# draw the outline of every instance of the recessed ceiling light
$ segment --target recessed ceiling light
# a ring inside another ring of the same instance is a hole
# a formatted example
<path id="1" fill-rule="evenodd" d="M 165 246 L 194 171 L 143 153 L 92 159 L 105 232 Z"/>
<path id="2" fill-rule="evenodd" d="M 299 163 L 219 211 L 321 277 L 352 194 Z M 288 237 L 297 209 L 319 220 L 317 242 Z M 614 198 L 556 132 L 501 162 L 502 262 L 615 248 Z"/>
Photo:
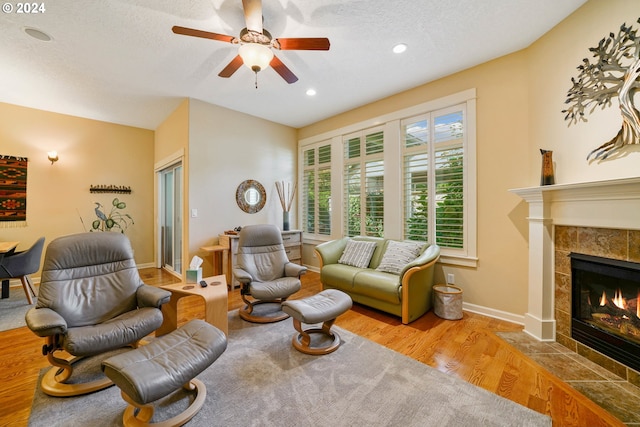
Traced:
<path id="1" fill-rule="evenodd" d="M 407 48 L 407 45 L 403 43 L 402 43 L 395 45 L 393 48 L 393 52 L 398 54 L 401 53 L 405 52 Z"/>
<path id="2" fill-rule="evenodd" d="M 314 89 L 311 88 L 306 91 L 306 95 L 311 96 L 317 95 L 315 94 L 317 93 L 315 89 Z"/>
<path id="3" fill-rule="evenodd" d="M 46 41 L 47 42 L 52 40 L 52 37 L 40 30 L 34 28 L 28 27 L 26 27 L 23 29 L 25 33 L 34 38 L 42 41 Z"/>

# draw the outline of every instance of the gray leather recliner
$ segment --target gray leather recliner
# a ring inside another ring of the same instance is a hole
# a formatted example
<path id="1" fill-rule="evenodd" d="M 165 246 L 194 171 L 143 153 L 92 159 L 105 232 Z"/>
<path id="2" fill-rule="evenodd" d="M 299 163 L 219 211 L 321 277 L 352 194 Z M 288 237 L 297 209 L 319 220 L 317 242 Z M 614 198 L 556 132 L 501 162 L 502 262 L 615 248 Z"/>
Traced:
<path id="1" fill-rule="evenodd" d="M 246 305 L 239 310 L 240 317 L 247 321 L 259 323 L 269 323 L 284 320 L 290 316 L 281 310 L 281 303 L 301 288 L 300 276 L 306 272 L 307 268 L 289 261 L 285 251 L 280 230 L 275 225 L 262 224 L 243 227 L 239 235 L 237 259 L 237 266 L 233 272 L 235 277 L 241 284 L 241 296 Z M 258 304 L 275 303 L 275 311 L 264 310 L 260 313 L 254 313 L 254 309 Z"/>
<path id="2" fill-rule="evenodd" d="M 67 383 L 73 372 L 73 364 L 79 357 L 90 356 L 127 346 L 137 347 L 140 340 L 157 329 L 164 321 L 160 306 L 170 300 L 170 292 L 143 283 L 138 273 L 129 239 L 124 234 L 112 232 L 98 233 L 84 233 L 60 237 L 52 241 L 46 249 L 37 304 L 27 312 L 25 317 L 27 325 L 34 333 L 46 340 L 43 352 L 53 366 L 44 376 L 41 384 L 44 392 L 53 396 L 71 396 L 87 393 L 111 386 L 112 382 L 106 377 L 85 383 Z M 54 356 L 58 350 L 64 350 L 76 358 L 69 360 Z"/>

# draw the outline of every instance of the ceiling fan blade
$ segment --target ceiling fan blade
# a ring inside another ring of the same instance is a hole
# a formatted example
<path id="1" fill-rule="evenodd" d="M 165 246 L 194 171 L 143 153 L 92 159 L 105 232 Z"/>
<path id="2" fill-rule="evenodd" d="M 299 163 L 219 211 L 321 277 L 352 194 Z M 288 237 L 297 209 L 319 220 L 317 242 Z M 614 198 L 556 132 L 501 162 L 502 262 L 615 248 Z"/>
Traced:
<path id="1" fill-rule="evenodd" d="M 283 50 L 329 50 L 330 46 L 329 38 L 278 38 L 273 40 L 273 46 L 278 49 Z"/>
<path id="2" fill-rule="evenodd" d="M 227 42 L 232 42 L 236 37 L 231 36 L 189 28 L 178 26 L 173 26 L 172 31 L 176 34 L 191 36 L 209 39 Z"/>
<path id="3" fill-rule="evenodd" d="M 243 5 L 244 13 L 245 17 L 246 27 L 249 31 L 253 31 L 261 34 L 263 31 L 263 25 L 262 4 L 261 0 L 243 0 Z"/>
<path id="4" fill-rule="evenodd" d="M 243 61 L 239 54 L 218 74 L 221 77 L 227 78 L 234 74 L 243 64 Z"/>
<path id="5" fill-rule="evenodd" d="M 275 56 L 271 59 L 270 65 L 286 82 L 290 84 L 298 81 L 298 78 L 293 74 L 291 70 L 287 67 Z"/>

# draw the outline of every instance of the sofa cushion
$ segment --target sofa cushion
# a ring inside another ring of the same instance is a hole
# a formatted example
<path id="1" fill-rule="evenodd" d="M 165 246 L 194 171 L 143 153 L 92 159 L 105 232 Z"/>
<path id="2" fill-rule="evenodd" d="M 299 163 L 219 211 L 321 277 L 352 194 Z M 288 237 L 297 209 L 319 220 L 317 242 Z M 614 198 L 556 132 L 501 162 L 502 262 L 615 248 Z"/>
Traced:
<path id="1" fill-rule="evenodd" d="M 352 239 L 356 241 L 376 242 L 376 247 L 369 263 L 368 268 L 372 268 L 375 269 L 379 264 L 381 260 L 386 244 L 386 239 L 380 237 L 366 236 L 354 236 Z"/>
<path id="2" fill-rule="evenodd" d="M 404 267 L 410 262 L 417 258 L 423 248 L 424 244 L 416 242 L 400 242 L 391 240 L 388 243 L 386 250 L 380 263 L 376 270 L 395 274 L 399 275 Z"/>
<path id="3" fill-rule="evenodd" d="M 372 242 L 348 240 L 344 251 L 338 262 L 339 263 L 361 268 L 367 268 L 377 244 Z"/>
<path id="4" fill-rule="evenodd" d="M 365 269 L 358 272 L 354 279 L 353 286 L 353 292 L 391 303 L 396 304 L 400 304 L 400 280 L 398 275 L 378 271 L 371 269 Z"/>
<path id="5" fill-rule="evenodd" d="M 353 281 L 356 274 L 363 270 L 362 269 L 344 264 L 330 264 L 322 267 L 321 272 L 321 282 L 329 287 L 347 291 L 351 291 L 353 287 Z"/>

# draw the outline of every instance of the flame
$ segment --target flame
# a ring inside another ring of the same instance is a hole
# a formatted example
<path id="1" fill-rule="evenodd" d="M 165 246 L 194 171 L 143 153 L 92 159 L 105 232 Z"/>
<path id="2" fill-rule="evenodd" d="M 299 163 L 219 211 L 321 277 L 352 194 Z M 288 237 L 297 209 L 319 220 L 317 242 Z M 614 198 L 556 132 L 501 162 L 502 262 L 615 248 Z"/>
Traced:
<path id="1" fill-rule="evenodd" d="M 614 305 L 621 309 L 626 309 L 627 305 L 626 299 L 622 297 L 622 292 L 620 288 L 618 288 L 615 293 L 615 295 L 612 301 Z"/>
<path id="2" fill-rule="evenodd" d="M 600 306 L 605 306 L 607 302 L 606 294 L 604 290 L 603 292 L 599 302 Z"/>

